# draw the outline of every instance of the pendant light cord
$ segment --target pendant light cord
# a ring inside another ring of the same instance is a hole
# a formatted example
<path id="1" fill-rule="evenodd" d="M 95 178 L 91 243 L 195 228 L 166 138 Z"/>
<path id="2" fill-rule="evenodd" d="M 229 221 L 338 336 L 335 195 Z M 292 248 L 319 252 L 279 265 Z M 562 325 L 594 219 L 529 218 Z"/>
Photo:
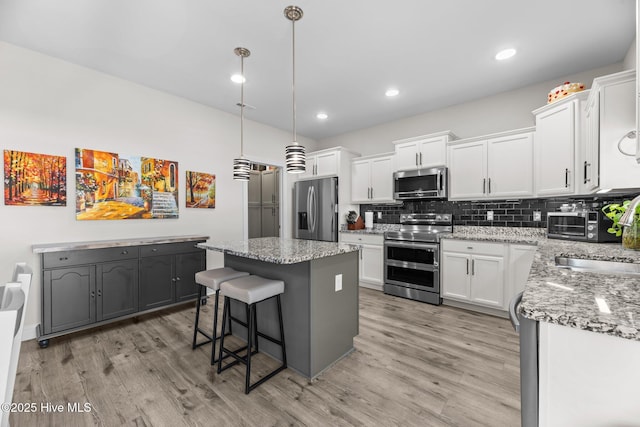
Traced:
<path id="1" fill-rule="evenodd" d="M 244 84 L 245 80 L 244 71 L 244 56 L 241 56 L 241 74 L 242 78 L 241 89 L 241 130 L 240 134 L 241 138 L 241 152 L 240 157 L 243 158 L 243 132 L 244 110 Z"/>
<path id="2" fill-rule="evenodd" d="M 293 33 L 292 42 L 293 59 L 292 74 L 292 93 L 293 115 L 293 143 L 297 144 L 296 119 L 296 105 L 295 86 L 296 88 L 295 80 L 296 70 L 295 63 L 296 65 L 295 54 L 295 24 L 296 20 L 294 19 L 292 22 Z"/>

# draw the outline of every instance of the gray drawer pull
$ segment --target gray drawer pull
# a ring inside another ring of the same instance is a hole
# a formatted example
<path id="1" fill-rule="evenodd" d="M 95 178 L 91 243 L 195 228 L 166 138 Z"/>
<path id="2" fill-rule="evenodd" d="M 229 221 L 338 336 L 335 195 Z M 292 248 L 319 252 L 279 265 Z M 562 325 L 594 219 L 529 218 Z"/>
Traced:
<path id="1" fill-rule="evenodd" d="M 158 249 L 157 248 L 153 248 L 152 251 L 153 252 L 157 252 Z"/>
<path id="2" fill-rule="evenodd" d="M 125 255 L 129 253 L 127 252 L 129 251 L 125 250 L 120 253 L 123 255 Z"/>
<path id="3" fill-rule="evenodd" d="M 59 259 L 60 261 L 64 261 L 68 260 L 68 257 L 60 257 Z"/>

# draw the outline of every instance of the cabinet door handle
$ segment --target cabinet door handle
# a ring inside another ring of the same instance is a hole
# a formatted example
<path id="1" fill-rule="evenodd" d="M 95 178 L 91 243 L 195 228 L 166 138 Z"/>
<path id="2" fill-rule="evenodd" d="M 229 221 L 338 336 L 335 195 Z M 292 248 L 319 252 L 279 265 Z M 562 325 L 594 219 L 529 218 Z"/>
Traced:
<path id="1" fill-rule="evenodd" d="M 100 297 L 102 296 L 102 292 L 100 288 L 97 292 L 97 296 Z"/>
<path id="2" fill-rule="evenodd" d="M 486 192 L 486 178 L 484 178 L 483 181 L 483 194 L 487 193 Z"/>
<path id="3" fill-rule="evenodd" d="M 475 261 L 473 258 L 471 261 L 471 275 L 475 275 Z"/>
<path id="4" fill-rule="evenodd" d="M 492 193 L 491 192 L 491 178 L 488 178 L 488 194 Z"/>
<path id="5" fill-rule="evenodd" d="M 419 156 L 419 164 L 422 165 L 422 154 L 420 151 Z"/>
<path id="6" fill-rule="evenodd" d="M 418 153 L 416 153 L 415 156 L 415 161 L 417 167 L 418 165 Z"/>
<path id="7" fill-rule="evenodd" d="M 369 198 L 373 199 L 374 197 L 374 191 L 372 186 L 371 189 L 371 197 Z"/>
<path id="8" fill-rule="evenodd" d="M 175 281 L 176 280 L 177 281 L 181 281 L 181 278 L 180 277 L 176 277 Z"/>
<path id="9" fill-rule="evenodd" d="M 90 294 L 91 298 L 95 298 L 95 292 L 93 291 L 92 290 Z"/>
<path id="10" fill-rule="evenodd" d="M 156 248 L 152 248 L 152 252 L 157 252 L 158 249 Z"/>
<path id="11" fill-rule="evenodd" d="M 569 186 L 569 177 L 568 179 L 569 174 L 569 170 L 567 167 L 565 170 L 565 188 L 568 188 Z"/>
<path id="12" fill-rule="evenodd" d="M 469 259 L 466 259 L 466 274 L 469 275 Z"/>
<path id="13" fill-rule="evenodd" d="M 172 278 L 171 280 L 172 282 L 176 282 L 176 278 Z"/>
<path id="14" fill-rule="evenodd" d="M 68 260 L 68 257 L 60 257 L 59 259 L 60 261 L 64 261 Z"/>
<path id="15" fill-rule="evenodd" d="M 126 255 L 129 253 L 127 252 L 129 251 L 125 250 L 121 252 L 122 255 Z"/>

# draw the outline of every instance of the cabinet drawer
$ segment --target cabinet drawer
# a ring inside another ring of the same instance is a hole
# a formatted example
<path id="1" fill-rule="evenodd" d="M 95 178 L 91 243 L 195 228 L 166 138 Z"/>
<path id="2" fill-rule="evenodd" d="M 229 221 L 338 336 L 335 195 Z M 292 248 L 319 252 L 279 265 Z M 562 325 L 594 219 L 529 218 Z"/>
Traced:
<path id="1" fill-rule="evenodd" d="M 185 253 L 203 250 L 204 249 L 197 248 L 197 244 L 203 241 L 192 241 L 190 242 L 172 243 L 164 244 L 146 245 L 140 247 L 140 256 L 143 257 L 171 254 L 181 253 Z"/>
<path id="2" fill-rule="evenodd" d="M 442 239 L 442 251 L 450 251 L 461 252 L 471 254 L 480 254 L 500 256 L 505 256 L 505 244 L 499 243 L 494 243 L 466 240 L 462 240 Z"/>
<path id="3" fill-rule="evenodd" d="M 93 249 L 72 251 L 66 251 L 47 253 L 43 253 L 43 268 L 53 268 L 77 265 L 88 264 L 126 259 L 134 259 L 139 257 L 139 246 L 132 246 L 130 247 L 120 247 Z"/>
<path id="4" fill-rule="evenodd" d="M 340 234 L 342 243 L 356 244 L 359 245 L 365 244 L 370 245 L 382 245 L 384 241 L 384 236 L 381 234 L 371 234 L 349 233 L 344 233 L 344 232 Z"/>

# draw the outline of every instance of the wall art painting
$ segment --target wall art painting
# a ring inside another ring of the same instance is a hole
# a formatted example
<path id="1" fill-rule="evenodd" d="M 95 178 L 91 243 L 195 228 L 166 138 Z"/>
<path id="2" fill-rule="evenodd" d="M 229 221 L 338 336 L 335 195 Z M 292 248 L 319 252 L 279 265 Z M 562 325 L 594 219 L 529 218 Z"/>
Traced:
<path id="1" fill-rule="evenodd" d="M 191 171 L 186 171 L 186 208 L 215 208 L 216 183 L 215 179 L 215 175 L 211 174 Z"/>
<path id="2" fill-rule="evenodd" d="M 67 190 L 66 179 L 66 157 L 9 150 L 4 150 L 4 205 L 37 206 L 66 206 L 66 194 Z"/>
<path id="3" fill-rule="evenodd" d="M 83 220 L 151 219 L 160 218 L 178 218 L 178 162 L 147 157 L 133 156 L 88 149 L 76 148 L 76 219 Z"/>

